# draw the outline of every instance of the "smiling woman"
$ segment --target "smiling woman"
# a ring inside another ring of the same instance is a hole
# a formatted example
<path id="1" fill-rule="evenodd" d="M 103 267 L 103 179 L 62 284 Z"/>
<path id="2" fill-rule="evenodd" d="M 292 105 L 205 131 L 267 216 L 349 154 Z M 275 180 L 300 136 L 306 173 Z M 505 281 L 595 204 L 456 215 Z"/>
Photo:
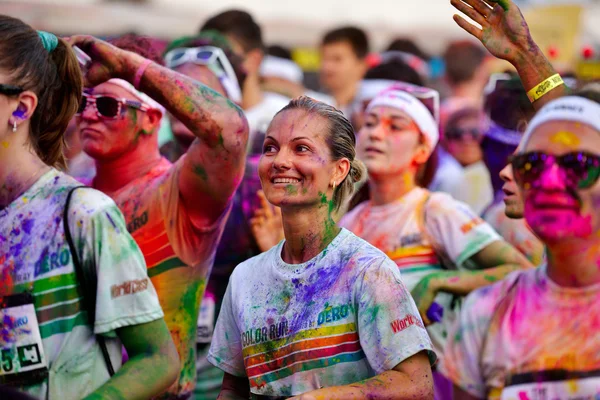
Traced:
<path id="1" fill-rule="evenodd" d="M 354 183 L 365 173 L 362 163 L 355 159 L 353 127 L 338 110 L 303 96 L 293 101 L 276 115 L 268 129 L 259 166 L 259 173 L 265 196 L 270 203 L 281 208 L 285 239 L 272 249 L 241 264 L 235 269 L 230 281 L 216 327 L 209 355 L 209 361 L 226 372 L 221 398 L 248 398 L 250 393 L 258 396 L 341 399 L 354 398 L 431 398 L 433 393 L 430 363 L 436 359 L 415 305 L 401 280 L 397 267 L 383 253 L 335 223 L 331 215 L 352 192 Z"/>

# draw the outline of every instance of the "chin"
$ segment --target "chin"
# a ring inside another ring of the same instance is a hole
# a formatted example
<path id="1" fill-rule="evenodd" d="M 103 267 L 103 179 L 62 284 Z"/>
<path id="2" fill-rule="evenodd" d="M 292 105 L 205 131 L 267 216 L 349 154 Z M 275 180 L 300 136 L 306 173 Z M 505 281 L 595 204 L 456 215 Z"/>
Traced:
<path id="1" fill-rule="evenodd" d="M 560 211 L 534 211 L 526 213 L 526 221 L 534 232 L 545 242 L 554 242 L 566 239 L 575 238 L 588 238 L 593 232 L 592 228 L 591 217 L 584 217 L 573 211 Z"/>

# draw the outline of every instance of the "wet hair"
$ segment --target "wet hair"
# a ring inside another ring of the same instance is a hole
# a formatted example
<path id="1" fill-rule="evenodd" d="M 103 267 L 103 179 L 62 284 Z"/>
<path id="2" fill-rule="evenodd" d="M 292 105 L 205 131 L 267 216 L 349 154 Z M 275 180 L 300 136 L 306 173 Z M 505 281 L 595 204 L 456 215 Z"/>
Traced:
<path id="1" fill-rule="evenodd" d="M 398 59 L 399 60 L 393 60 L 389 62 L 383 63 L 369 69 L 365 75 L 364 80 L 372 80 L 379 79 L 399 81 L 409 83 L 420 86 L 424 86 L 424 83 L 418 72 L 411 67 L 406 63 Z"/>
<path id="2" fill-rule="evenodd" d="M 411 54 L 415 55 L 423 60 L 427 61 L 431 58 L 412 40 L 407 38 L 397 38 L 392 41 L 389 45 L 386 51 L 400 51 Z"/>
<path id="3" fill-rule="evenodd" d="M 209 18 L 199 30 L 200 32 L 208 30 L 214 30 L 219 32 L 224 35 L 231 35 L 240 43 L 245 52 L 257 49 L 262 50 L 264 46 L 263 41 L 261 28 L 248 12 L 234 9 L 226 11 Z"/>
<path id="4" fill-rule="evenodd" d="M 134 33 L 129 33 L 110 40 L 109 42 L 116 47 L 124 50 L 133 52 L 160 65 L 165 66 L 164 62 L 160 52 L 152 42 L 152 37 L 138 35 Z"/>
<path id="5" fill-rule="evenodd" d="M 64 168 L 66 164 L 63 152 L 64 144 L 64 133 L 70 121 L 76 112 L 82 95 L 83 83 L 80 68 L 75 55 L 68 43 L 59 38 L 57 47 L 50 53 L 45 49 L 36 30 L 18 19 L 0 14 L 0 69 L 10 74 L 10 83 L 36 93 L 39 102 L 30 119 L 29 142 L 36 153 L 44 163 L 50 166 Z"/>
<path id="6" fill-rule="evenodd" d="M 367 35 L 364 30 L 356 27 L 348 26 L 335 29 L 328 32 L 324 36 L 321 45 L 325 45 L 342 42 L 345 42 L 350 44 L 353 51 L 357 58 L 363 59 L 368 55 L 369 49 L 369 44 Z"/>
<path id="7" fill-rule="evenodd" d="M 474 76 L 477 69 L 481 66 L 487 55 L 486 50 L 476 43 L 469 41 L 452 42 L 447 48 L 443 55 L 448 81 L 452 84 L 458 84 L 470 81 Z"/>
<path id="8" fill-rule="evenodd" d="M 301 96 L 293 100 L 276 115 L 286 111 L 299 109 L 304 111 L 308 114 L 316 114 L 328 121 L 329 129 L 327 133 L 326 142 L 328 146 L 333 160 L 336 161 L 346 157 L 350 162 L 350 169 L 347 175 L 341 182 L 337 183 L 333 196 L 333 200 L 337 211 L 344 202 L 351 197 L 354 191 L 355 183 L 359 182 L 366 173 L 366 168 L 364 164 L 356 158 L 356 141 L 353 127 L 349 121 L 344 116 L 342 112 L 331 106 L 306 96 Z"/>
<path id="9" fill-rule="evenodd" d="M 215 30 L 201 31 L 198 35 L 192 36 L 185 36 L 174 40 L 168 44 L 164 52 L 164 56 L 170 51 L 177 48 L 192 48 L 204 46 L 212 46 L 220 48 L 222 50 L 229 61 L 233 69 L 239 84 L 242 88 L 247 76 L 247 73 L 243 65 L 243 58 L 234 52 L 228 39 L 222 34 Z"/>

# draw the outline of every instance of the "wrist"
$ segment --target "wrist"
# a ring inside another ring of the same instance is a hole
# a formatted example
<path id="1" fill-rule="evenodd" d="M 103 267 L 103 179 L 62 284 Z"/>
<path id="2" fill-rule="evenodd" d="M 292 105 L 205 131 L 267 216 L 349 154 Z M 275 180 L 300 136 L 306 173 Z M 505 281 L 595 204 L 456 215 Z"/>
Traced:
<path id="1" fill-rule="evenodd" d="M 123 57 L 123 61 L 120 69 L 116 73 L 116 77 L 125 80 L 133 85 L 136 75 L 138 71 L 144 64 L 144 62 L 148 60 L 137 54 L 129 52 L 124 52 L 125 56 Z"/>

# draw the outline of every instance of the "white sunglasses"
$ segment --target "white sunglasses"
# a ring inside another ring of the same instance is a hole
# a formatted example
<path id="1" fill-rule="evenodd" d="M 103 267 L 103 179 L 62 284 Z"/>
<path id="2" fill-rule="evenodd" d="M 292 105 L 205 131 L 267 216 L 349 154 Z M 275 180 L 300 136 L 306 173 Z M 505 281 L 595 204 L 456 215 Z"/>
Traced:
<path id="1" fill-rule="evenodd" d="M 214 46 L 202 46 L 194 48 L 177 48 L 170 51 L 165 55 L 165 62 L 167 67 L 172 69 L 184 64 L 189 63 L 206 66 L 217 76 L 224 88 L 229 98 L 236 103 L 241 103 L 241 89 L 235 72 L 223 50 Z"/>

